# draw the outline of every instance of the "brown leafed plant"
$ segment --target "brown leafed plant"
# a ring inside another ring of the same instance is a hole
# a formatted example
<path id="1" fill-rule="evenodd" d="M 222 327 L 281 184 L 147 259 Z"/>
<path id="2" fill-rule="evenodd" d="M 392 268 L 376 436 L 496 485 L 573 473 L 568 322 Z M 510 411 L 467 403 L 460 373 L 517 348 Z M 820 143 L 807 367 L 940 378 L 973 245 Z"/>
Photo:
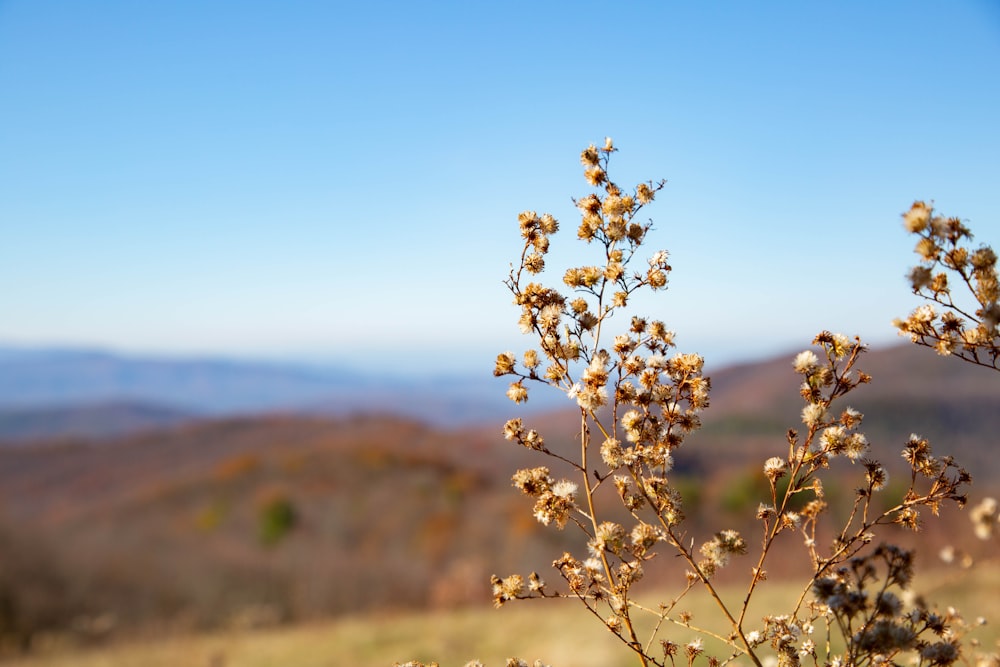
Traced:
<path id="1" fill-rule="evenodd" d="M 591 145 L 580 155 L 591 192 L 575 202 L 581 218 L 575 234 L 590 260 L 561 270 L 561 285 L 542 283 L 550 244 L 560 227 L 554 216 L 527 211 L 518 216 L 523 248 L 505 283 L 521 310 L 518 325 L 533 342 L 523 353 L 504 352 L 497 357 L 493 374 L 512 378 L 506 395 L 517 404 L 527 401 L 531 389 L 542 384 L 565 393 L 580 411 L 575 455 L 549 449 L 544 436 L 517 417 L 503 427 L 505 439 L 535 452 L 547 464 L 516 471 L 512 484 L 531 499 L 536 520 L 561 531 L 568 526 L 585 534 L 586 551 L 559 555 L 553 562 L 557 580 L 552 584 L 536 573 L 491 578 L 495 605 L 513 600 L 574 598 L 647 667 L 703 662 L 712 667 L 729 663 L 851 667 L 897 663 L 910 657 L 917 666 L 950 665 L 960 657 L 961 621 L 956 615 L 939 614 L 920 601 L 903 604 L 913 575 L 913 553 L 878 539 L 880 528 L 893 523 L 918 531 L 923 513 L 936 514 L 945 503 L 965 504 L 969 474 L 949 457 L 936 457 L 926 439 L 913 434 L 901 447 L 909 471 L 905 495 L 895 505 L 880 497 L 888 480 L 885 466 L 871 458 L 861 415 L 845 399 L 872 378 L 859 368 L 866 348 L 859 340 L 823 331 L 792 362 L 803 404 L 801 422 L 761 465 L 770 490 L 755 512 L 756 530 L 751 536 L 723 527 L 698 545 L 685 524 L 684 501 L 671 475 L 675 454 L 701 425 L 701 412 L 709 407 L 710 384 L 700 355 L 676 351 L 674 332 L 662 321 L 631 311 L 635 294 L 666 289 L 670 268 L 666 250 L 645 251 L 653 226 L 639 216 L 666 184 L 649 180 L 627 191 L 613 181 L 608 170 L 615 148 L 609 138 L 601 148 Z M 760 618 L 747 613 L 777 546 L 790 536 L 803 542 L 812 568 L 793 605 Z M 681 559 L 687 571 L 662 603 L 652 607 L 637 596 L 648 562 L 671 555 Z M 835 523 L 824 496 L 824 480 L 836 459 L 852 462 L 860 480 L 843 523 Z M 995 268 L 991 291 L 984 250 L 973 260 L 958 262 L 984 302 L 974 342 L 995 329 Z M 695 625 L 684 607 L 685 597 L 698 587 L 707 591 L 727 629 L 721 632 Z M 748 575 L 740 599 L 725 601 L 716 586 L 716 575 L 736 558 Z M 702 639 L 712 638 L 725 649 L 718 655 L 710 655 Z M 683 643 L 672 638 L 673 627 L 700 637 Z M 507 665 L 529 664 L 513 657 Z"/>

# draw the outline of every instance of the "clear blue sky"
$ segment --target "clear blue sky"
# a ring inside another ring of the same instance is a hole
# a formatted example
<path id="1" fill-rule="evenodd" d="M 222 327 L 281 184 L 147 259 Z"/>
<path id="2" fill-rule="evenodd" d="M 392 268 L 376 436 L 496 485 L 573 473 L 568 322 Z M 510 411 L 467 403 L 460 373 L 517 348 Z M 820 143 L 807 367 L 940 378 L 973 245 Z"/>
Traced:
<path id="1" fill-rule="evenodd" d="M 654 313 L 678 332 L 679 346 L 721 363 L 801 348 L 824 327 L 883 343 L 897 340 L 889 321 L 916 305 L 903 278 L 913 255 L 899 216 L 915 198 L 934 199 L 941 212 L 969 219 L 980 240 L 1000 244 L 1000 4 L 988 0 L 852 2 L 407 2 L 101 1 L 0 0 L 0 344 L 93 345 L 140 353 L 341 359 L 359 367 L 431 370 L 490 365 L 496 352 L 525 348 L 502 280 L 520 248 L 515 216 L 524 209 L 552 212 L 565 226 L 552 243 L 576 245 L 573 197 L 587 193 L 578 159 L 579 149 L 610 134 L 619 148 L 612 175 L 623 184 L 666 177 L 670 184 L 648 211 L 657 226 L 650 246 L 671 251 L 671 288 L 654 302 Z"/>

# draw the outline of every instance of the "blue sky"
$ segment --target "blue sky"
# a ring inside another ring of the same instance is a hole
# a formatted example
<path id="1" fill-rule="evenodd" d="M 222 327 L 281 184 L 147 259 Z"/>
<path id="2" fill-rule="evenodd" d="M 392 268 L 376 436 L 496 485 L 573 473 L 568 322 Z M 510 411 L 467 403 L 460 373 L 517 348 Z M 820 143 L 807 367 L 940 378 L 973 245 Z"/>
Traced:
<path id="1" fill-rule="evenodd" d="M 670 289 L 642 307 L 677 331 L 679 346 L 721 363 L 797 350 L 822 328 L 858 335 L 876 344 L 897 340 L 889 321 L 917 305 L 903 278 L 913 255 L 899 216 L 915 198 L 933 199 L 942 212 L 968 219 L 980 240 L 1000 244 L 1000 224 L 993 201 L 1000 192 L 1000 4 L 993 2 L 502 2 L 167 2 L 0 0 L 0 344 L 97 346 L 138 353 L 340 360 L 359 368 L 431 371 L 490 366 L 496 352 L 526 347 L 502 281 L 520 249 L 515 216 L 523 209 L 551 212 L 564 223 L 552 246 L 570 245 L 574 264 L 589 262 L 575 238 L 576 213 L 569 198 L 587 193 L 577 154 L 586 145 L 612 135 L 618 147 L 611 173 L 622 185 L 666 177 L 668 185 L 648 212 L 656 227 L 649 249 L 667 248 L 674 268 Z"/>

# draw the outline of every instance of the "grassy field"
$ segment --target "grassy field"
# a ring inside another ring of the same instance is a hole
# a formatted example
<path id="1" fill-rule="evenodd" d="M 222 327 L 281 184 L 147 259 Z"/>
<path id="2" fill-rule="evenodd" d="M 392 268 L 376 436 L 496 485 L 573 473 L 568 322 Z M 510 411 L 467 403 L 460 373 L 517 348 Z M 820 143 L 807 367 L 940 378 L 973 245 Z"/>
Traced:
<path id="1" fill-rule="evenodd" d="M 503 667 L 506 658 L 515 655 L 530 661 L 539 658 L 555 667 L 615 667 L 635 664 L 627 651 L 588 614 L 570 601 L 535 601 L 510 604 L 501 609 L 483 608 L 441 612 L 387 614 L 347 617 L 328 622 L 265 630 L 170 638 L 157 641 L 129 642 L 85 650 L 51 646 L 32 656 L 3 662 L 6 667 L 383 667 L 408 660 L 439 661 L 443 667 L 460 666 L 475 658 L 489 667 Z M 916 588 L 933 600 L 959 607 L 970 622 L 981 615 L 992 622 L 976 630 L 973 636 L 995 652 L 1000 633 L 1000 566 L 979 566 L 968 572 L 942 571 L 919 577 Z M 781 602 L 795 594 L 786 583 L 768 581 L 753 612 L 758 616 L 765 610 L 781 612 Z M 693 613 L 695 625 L 713 617 L 710 602 L 700 595 L 684 607 Z M 689 629 L 674 627 L 668 630 L 673 641 L 685 642 L 695 637 Z M 726 595 L 738 596 L 740 591 L 732 588 Z"/>

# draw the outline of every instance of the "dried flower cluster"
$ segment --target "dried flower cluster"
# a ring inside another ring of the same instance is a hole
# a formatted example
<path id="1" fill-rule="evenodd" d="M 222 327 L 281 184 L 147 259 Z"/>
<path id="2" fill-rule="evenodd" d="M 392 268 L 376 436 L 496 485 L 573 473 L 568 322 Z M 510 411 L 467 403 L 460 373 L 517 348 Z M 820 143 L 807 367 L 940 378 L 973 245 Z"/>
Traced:
<path id="1" fill-rule="evenodd" d="M 518 658 L 511 658 L 506 661 L 505 667 L 550 667 L 539 660 L 535 660 L 532 664 Z M 403 663 L 394 663 L 394 667 L 439 667 L 438 662 L 432 662 L 427 664 L 417 661 L 410 661 Z M 480 661 L 473 660 L 466 663 L 465 667 L 484 667 Z"/>
<path id="2" fill-rule="evenodd" d="M 847 640 L 847 652 L 842 664 L 857 664 L 868 660 L 876 664 L 891 664 L 902 652 L 913 651 L 922 665 L 950 665 L 959 657 L 960 649 L 955 624 L 956 612 L 940 615 L 931 610 L 919 599 L 911 608 L 906 609 L 897 592 L 906 590 L 913 576 L 913 553 L 893 546 L 882 545 L 865 557 L 855 558 L 828 575 L 815 579 L 813 585 L 815 600 L 811 605 L 813 613 L 836 627 Z M 806 657 L 799 648 L 799 657 Z M 798 663 L 793 657 L 789 662 Z"/>
<path id="3" fill-rule="evenodd" d="M 997 271 L 997 255 L 989 245 L 973 249 L 967 246 L 974 236 L 960 219 L 936 215 L 934 208 L 919 200 L 903 215 L 904 227 L 919 238 L 914 251 L 920 258 L 919 264 L 910 271 L 909 278 L 913 292 L 929 301 L 914 310 L 906 319 L 897 319 L 894 323 L 901 333 L 910 336 L 913 342 L 936 349 L 940 355 L 954 355 L 970 362 L 1000 370 L 1000 303 L 1000 283 Z M 960 285 L 962 294 L 952 293 L 955 281 Z"/>
<path id="4" fill-rule="evenodd" d="M 709 404 L 710 380 L 703 375 L 703 359 L 695 354 L 675 352 L 675 335 L 664 322 L 628 312 L 631 296 L 641 289 L 659 290 L 666 287 L 671 268 L 664 250 L 640 256 L 652 224 L 639 221 L 639 213 L 664 186 L 664 181 L 641 183 L 627 192 L 609 177 L 609 163 L 615 149 L 610 139 L 601 147 L 590 146 L 581 154 L 586 180 L 598 190 L 576 201 L 581 216 L 576 236 L 590 247 L 596 262 L 565 268 L 560 289 L 538 281 L 558 222 L 550 215 L 526 211 L 518 217 L 524 248 L 506 283 L 521 311 L 519 327 L 538 344 L 519 356 L 510 351 L 498 355 L 493 374 L 512 378 L 507 395 L 516 402 L 526 402 L 531 384 L 547 385 L 563 391 L 580 408 L 579 456 L 572 460 L 547 449 L 543 437 L 516 418 L 503 427 L 506 439 L 551 458 L 577 476 L 575 481 L 554 478 L 548 466 L 520 470 L 513 477 L 514 486 L 533 499 L 536 520 L 562 528 L 572 523 L 586 534 L 586 554 L 564 554 L 553 562 L 566 587 L 556 591 L 534 574 L 492 578 L 496 605 L 516 598 L 576 597 L 637 655 L 642 665 L 664 665 L 683 654 L 689 664 L 706 652 L 699 641 L 682 646 L 660 635 L 668 622 L 693 627 L 679 606 L 686 593 L 699 584 L 714 598 L 732 630 L 722 639 L 732 650 L 728 657 L 704 656 L 714 665 L 743 655 L 760 666 L 763 646 L 771 645 L 779 660 L 792 664 L 820 649 L 802 628 L 824 622 L 844 636 L 849 646 L 844 656 L 824 656 L 850 666 L 876 655 L 896 655 L 876 638 L 896 627 L 910 628 L 914 635 L 895 650 L 924 650 L 917 611 L 893 607 L 885 583 L 881 597 L 865 597 L 876 580 L 874 573 L 849 577 L 871 560 L 897 554 L 886 582 L 903 589 L 909 582 L 897 565 L 907 557 L 890 547 L 872 545 L 875 526 L 894 522 L 917 530 L 922 508 L 936 512 L 943 502 L 965 503 L 961 488 L 970 477 L 948 458 L 935 459 L 926 440 L 914 435 L 902 447 L 911 471 L 909 488 L 902 502 L 886 510 L 877 509 L 872 499 L 888 484 L 885 466 L 867 457 L 870 444 L 860 429 L 864 415 L 849 407 L 837 408 L 844 396 L 872 378 L 855 368 L 865 346 L 840 335 L 823 332 L 791 364 L 801 379 L 803 431 L 789 430 L 786 453 L 763 462 L 771 493 L 759 506 L 760 548 L 741 608 L 725 604 L 712 584 L 714 575 L 731 561 L 748 553 L 748 540 L 733 529 L 720 530 L 697 547 L 684 533 L 683 499 L 670 478 L 674 454 L 701 424 L 700 414 Z M 766 617 L 758 629 L 745 612 L 758 583 L 766 577 L 765 563 L 774 543 L 785 532 L 799 534 L 813 563 L 814 575 L 790 615 Z M 818 525 L 827 512 L 821 475 L 837 457 L 859 464 L 863 478 L 847 522 L 834 533 L 832 544 L 820 546 Z M 642 577 L 645 563 L 663 549 L 678 555 L 689 565 L 687 575 L 676 597 L 656 611 L 636 603 L 632 588 Z M 634 522 L 628 526 L 604 519 L 595 494 L 600 486 L 610 483 Z M 856 601 L 853 611 L 825 603 L 826 588 L 842 590 Z M 657 616 L 652 636 L 639 638 L 636 614 Z M 810 590 L 819 600 L 805 604 Z"/>
<path id="5" fill-rule="evenodd" d="M 952 665 L 960 655 L 961 622 L 957 613 L 937 614 L 920 601 L 903 604 L 912 578 L 913 553 L 875 540 L 878 527 L 894 523 L 918 531 L 924 510 L 936 514 L 945 502 L 964 506 L 969 475 L 949 457 L 935 457 L 928 441 L 914 433 L 902 445 L 901 455 L 909 468 L 906 493 L 894 504 L 879 497 L 889 482 L 886 467 L 871 457 L 861 412 L 843 403 L 847 395 L 873 379 L 857 367 L 866 349 L 860 340 L 824 331 L 792 361 L 789 377 L 799 376 L 801 423 L 761 465 L 770 492 L 759 501 L 753 538 L 724 527 L 698 545 L 685 530 L 684 500 L 671 473 L 676 452 L 701 425 L 701 414 L 709 405 L 710 384 L 699 355 L 675 351 L 675 333 L 663 322 L 628 310 L 636 291 L 665 289 L 671 269 L 666 250 L 640 254 L 653 225 L 638 218 L 666 182 L 642 182 L 627 192 L 611 179 L 608 163 L 616 150 L 609 138 L 602 147 L 589 146 L 581 155 L 586 181 L 597 190 L 576 201 L 580 219 L 576 235 L 590 251 L 593 261 L 564 269 L 560 287 L 542 284 L 550 242 L 561 226 L 553 216 L 526 210 L 518 219 L 523 248 L 505 283 L 520 310 L 519 326 L 534 342 L 524 353 L 505 352 L 497 356 L 493 375 L 511 378 L 507 394 L 514 403 L 527 402 L 532 386 L 543 385 L 560 390 L 579 408 L 578 453 L 570 456 L 549 449 L 543 436 L 516 417 L 503 425 L 505 439 L 549 459 L 551 465 L 517 470 L 512 484 L 533 501 L 533 516 L 544 525 L 575 526 L 586 536 L 579 553 L 564 553 L 552 563 L 562 582 L 550 586 L 537 573 L 491 577 L 495 606 L 519 599 L 569 598 L 578 600 L 647 667 L 704 661 L 711 667 L 739 660 L 757 665 L 847 667 L 896 664 L 905 655 L 922 667 Z M 906 221 L 924 239 L 925 257 L 961 273 L 982 303 L 973 327 L 912 329 L 915 340 L 954 341 L 977 360 L 996 339 L 996 260 L 992 252 L 958 253 L 959 242 L 971 235 L 957 222 L 940 220 L 916 205 Z M 784 614 L 753 618 L 747 612 L 776 544 L 801 540 L 813 571 L 794 604 Z M 635 589 L 649 560 L 670 553 L 686 565 L 687 572 L 667 601 L 654 609 L 637 602 Z M 824 479 L 832 465 L 855 470 L 860 480 L 846 519 L 834 524 L 824 491 Z M 720 633 L 694 625 L 683 599 L 697 587 L 708 592 L 729 629 Z M 750 576 L 739 602 L 724 601 L 715 586 L 715 575 L 735 559 L 744 559 Z M 935 286 L 934 297 L 953 308 L 945 280 L 914 273 L 914 290 Z M 683 643 L 668 636 L 673 625 L 725 646 L 723 655 L 712 655 L 700 638 Z M 976 508 L 974 520 L 981 534 L 998 526 L 996 502 Z M 613 513 L 607 502 L 620 503 L 631 519 L 622 524 L 620 507 Z M 514 657 L 507 665 L 527 665 Z M 597 494 L 607 484 L 614 492 Z M 557 468 L 573 479 L 553 474 Z"/>

